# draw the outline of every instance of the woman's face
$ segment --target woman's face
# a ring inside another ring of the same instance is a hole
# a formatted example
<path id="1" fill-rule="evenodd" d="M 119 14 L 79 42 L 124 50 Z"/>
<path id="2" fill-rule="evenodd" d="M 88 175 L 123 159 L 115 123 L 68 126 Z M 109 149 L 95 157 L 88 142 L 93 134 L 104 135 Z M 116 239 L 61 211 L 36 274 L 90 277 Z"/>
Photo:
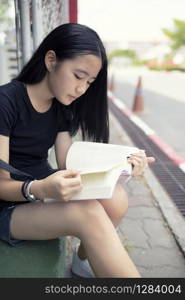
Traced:
<path id="1" fill-rule="evenodd" d="M 102 66 L 102 63 L 100 58 L 94 55 L 80 55 L 73 59 L 68 59 L 63 62 L 56 62 L 56 64 L 52 63 L 54 66 L 53 68 L 51 67 L 46 76 L 49 90 L 53 97 L 54 97 L 60 102 L 65 105 L 69 105 L 78 98 L 86 92 L 90 85 L 96 78 Z"/>

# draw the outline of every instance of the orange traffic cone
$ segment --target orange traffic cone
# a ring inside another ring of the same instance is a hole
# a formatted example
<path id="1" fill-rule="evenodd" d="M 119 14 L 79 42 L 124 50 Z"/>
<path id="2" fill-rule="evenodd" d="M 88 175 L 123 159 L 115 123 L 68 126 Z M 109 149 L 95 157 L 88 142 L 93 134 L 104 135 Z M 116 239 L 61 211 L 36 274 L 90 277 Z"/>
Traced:
<path id="1" fill-rule="evenodd" d="M 144 112 L 144 106 L 143 95 L 142 84 L 142 80 L 141 76 L 139 76 L 137 85 L 135 94 L 134 101 L 133 105 L 132 110 L 135 114 L 140 114 Z"/>
<path id="2" fill-rule="evenodd" d="M 109 82 L 109 90 L 112 92 L 114 92 L 115 88 L 114 79 L 114 75 L 113 73 Z"/>

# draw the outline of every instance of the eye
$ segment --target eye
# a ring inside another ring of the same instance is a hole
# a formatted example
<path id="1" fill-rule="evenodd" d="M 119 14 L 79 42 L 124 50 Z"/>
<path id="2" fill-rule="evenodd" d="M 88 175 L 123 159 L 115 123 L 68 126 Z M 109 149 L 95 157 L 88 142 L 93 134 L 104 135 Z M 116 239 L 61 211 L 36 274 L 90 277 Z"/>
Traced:
<path id="1" fill-rule="evenodd" d="M 74 74 L 75 78 L 77 78 L 79 80 L 83 80 L 85 78 L 78 76 L 80 75 Z M 90 86 L 94 81 L 91 82 L 87 81 L 87 84 Z"/>
<path id="2" fill-rule="evenodd" d="M 76 74 L 73 75 L 79 80 L 80 80 L 84 79 L 82 78 Z"/>

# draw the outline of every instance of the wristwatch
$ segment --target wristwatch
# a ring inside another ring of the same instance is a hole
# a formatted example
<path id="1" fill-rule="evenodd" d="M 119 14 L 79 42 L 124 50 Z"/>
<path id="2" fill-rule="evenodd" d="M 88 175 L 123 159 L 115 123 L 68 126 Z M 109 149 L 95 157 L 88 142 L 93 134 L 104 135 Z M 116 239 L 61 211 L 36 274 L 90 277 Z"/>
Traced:
<path id="1" fill-rule="evenodd" d="M 30 202 L 35 202 L 33 201 L 39 200 L 32 194 L 30 194 L 30 188 L 33 182 L 37 180 L 27 180 L 29 181 L 25 181 L 22 186 L 22 193 L 24 197 L 25 199 L 26 197 L 26 200 Z"/>

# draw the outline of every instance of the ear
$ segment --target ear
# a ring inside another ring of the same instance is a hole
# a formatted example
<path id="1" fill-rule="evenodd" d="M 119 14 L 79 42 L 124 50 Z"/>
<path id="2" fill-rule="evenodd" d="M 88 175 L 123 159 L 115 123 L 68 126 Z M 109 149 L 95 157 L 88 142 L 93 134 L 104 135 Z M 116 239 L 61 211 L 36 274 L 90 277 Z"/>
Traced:
<path id="1" fill-rule="evenodd" d="M 45 58 L 45 64 L 48 71 L 51 72 L 55 67 L 57 63 L 57 60 L 55 52 L 52 50 L 50 50 L 46 53 Z"/>

